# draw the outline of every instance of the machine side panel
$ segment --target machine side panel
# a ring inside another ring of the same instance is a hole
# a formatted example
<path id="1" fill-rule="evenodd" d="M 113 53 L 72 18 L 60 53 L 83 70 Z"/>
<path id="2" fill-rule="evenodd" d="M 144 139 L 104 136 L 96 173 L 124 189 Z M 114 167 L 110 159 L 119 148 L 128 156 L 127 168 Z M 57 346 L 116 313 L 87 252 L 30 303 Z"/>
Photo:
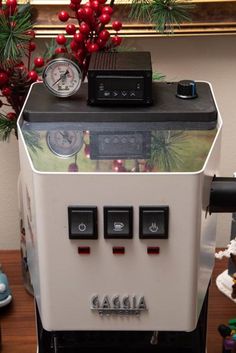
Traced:
<path id="1" fill-rule="evenodd" d="M 39 308 L 41 308 L 41 295 L 40 290 L 41 286 L 40 282 L 39 263 L 38 245 L 39 237 L 37 237 L 37 217 L 34 188 L 34 174 L 31 167 L 29 160 L 25 152 L 25 147 L 22 141 L 22 136 L 23 135 L 19 134 L 19 154 L 21 169 L 20 180 L 21 178 L 22 203 L 23 209 L 24 209 L 22 213 L 24 218 L 23 221 L 25 228 L 26 237 L 27 259 L 28 264 L 31 277 L 31 281 L 34 289 L 34 294 L 37 300 Z"/>
<path id="2" fill-rule="evenodd" d="M 221 131 L 220 129 L 218 137 L 215 141 L 210 157 L 206 162 L 204 171 L 201 176 L 201 192 L 199 195 L 199 205 L 201 205 L 200 215 L 201 221 L 201 233 L 199 253 L 199 263 L 198 267 L 199 271 L 198 276 L 198 306 L 197 310 L 198 314 L 200 313 L 204 297 L 208 287 L 214 265 L 215 258 L 216 232 L 217 217 L 215 213 L 210 215 L 207 210 L 209 203 L 210 192 L 212 180 L 214 175 L 218 175 L 218 168 L 220 156 L 221 136 Z"/>

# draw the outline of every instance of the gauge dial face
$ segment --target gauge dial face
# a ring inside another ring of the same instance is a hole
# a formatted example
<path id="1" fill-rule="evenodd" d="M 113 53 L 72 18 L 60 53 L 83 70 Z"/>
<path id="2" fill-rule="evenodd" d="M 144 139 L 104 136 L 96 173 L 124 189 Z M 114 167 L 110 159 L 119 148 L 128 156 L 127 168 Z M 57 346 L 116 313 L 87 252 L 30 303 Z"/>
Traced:
<path id="1" fill-rule="evenodd" d="M 82 73 L 79 67 L 72 61 L 68 59 L 64 58 L 58 58 L 49 62 L 43 73 L 43 79 L 44 83 L 51 93 L 59 97 L 68 97 L 76 93 L 79 89 L 81 84 L 82 78 Z"/>
<path id="2" fill-rule="evenodd" d="M 54 130 L 48 132 L 46 138 L 47 143 L 50 150 L 56 155 L 63 158 L 67 158 L 72 156 L 79 152 L 83 145 L 83 134 L 81 131 L 67 130 Z"/>

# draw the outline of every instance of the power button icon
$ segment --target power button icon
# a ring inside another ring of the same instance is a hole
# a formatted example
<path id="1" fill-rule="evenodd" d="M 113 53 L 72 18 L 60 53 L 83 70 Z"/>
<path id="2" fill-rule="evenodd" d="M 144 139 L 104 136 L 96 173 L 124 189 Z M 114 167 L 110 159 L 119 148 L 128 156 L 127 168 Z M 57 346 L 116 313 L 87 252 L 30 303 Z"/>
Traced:
<path id="1" fill-rule="evenodd" d="M 82 223 L 81 222 L 78 226 L 79 231 L 81 232 L 85 232 L 87 228 L 86 224 Z"/>

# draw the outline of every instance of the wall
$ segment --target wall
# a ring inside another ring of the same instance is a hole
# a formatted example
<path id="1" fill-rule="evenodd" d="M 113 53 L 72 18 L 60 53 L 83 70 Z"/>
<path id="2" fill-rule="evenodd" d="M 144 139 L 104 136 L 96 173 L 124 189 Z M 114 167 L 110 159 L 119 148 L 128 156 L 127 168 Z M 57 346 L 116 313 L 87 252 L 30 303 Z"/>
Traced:
<path id="1" fill-rule="evenodd" d="M 151 51 L 154 71 L 160 72 L 166 75 L 168 80 L 192 79 L 209 81 L 212 83 L 218 104 L 224 120 L 221 162 L 220 167 L 221 175 L 227 176 L 231 176 L 236 169 L 236 150 L 234 147 L 236 132 L 236 116 L 235 112 L 236 102 L 236 37 L 232 36 L 174 37 L 170 37 L 163 38 L 151 38 L 147 39 L 137 38 L 131 38 L 124 41 L 125 46 L 133 47 L 137 50 L 144 50 Z M 18 159 L 16 142 L 13 136 L 10 143 L 0 143 L 0 228 L 0 249 L 5 248 L 17 248 L 19 240 L 16 187 L 18 171 Z M 222 246 L 226 245 L 228 241 L 230 232 L 230 215 L 219 215 L 218 219 L 217 240 L 217 245 Z M 38 49 L 43 53 L 44 44 L 42 38 L 38 42 Z"/>
<path id="2" fill-rule="evenodd" d="M 16 140 L 14 136 L 12 136 L 9 142 L 0 142 L 0 249 L 11 249 L 18 248 L 19 240 L 18 218 L 17 189 L 17 180 L 19 172 L 18 147 Z M 1 264 L 1 258 L 0 261 Z"/>

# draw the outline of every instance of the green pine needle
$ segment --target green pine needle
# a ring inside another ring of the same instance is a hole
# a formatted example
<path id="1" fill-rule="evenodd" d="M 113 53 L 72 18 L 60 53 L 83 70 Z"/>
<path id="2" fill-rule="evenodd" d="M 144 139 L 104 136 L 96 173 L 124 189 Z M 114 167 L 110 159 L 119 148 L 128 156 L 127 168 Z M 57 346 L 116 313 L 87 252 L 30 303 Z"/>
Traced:
<path id="1" fill-rule="evenodd" d="M 25 4 L 27 5 L 20 6 L 18 11 L 12 16 L 8 18 L 3 14 L 0 15 L 0 26 L 1 30 L 0 35 L 0 60 L 1 66 L 5 69 L 10 67 L 23 58 L 23 56 L 27 54 L 29 41 L 33 38 L 26 32 L 32 29 L 31 17 L 30 8 L 30 4 Z"/>
<path id="2" fill-rule="evenodd" d="M 37 153 L 38 150 L 42 150 L 42 147 L 40 143 L 40 136 L 39 132 L 30 130 L 24 130 L 23 135 L 24 133 L 24 138 L 28 147 L 30 148 L 33 153 Z"/>
<path id="3" fill-rule="evenodd" d="M 173 32 L 175 27 L 179 27 L 181 22 L 187 22 L 191 20 L 189 15 L 189 11 L 194 5 L 187 3 L 180 2 L 179 0 L 150 0 L 152 1 L 144 0 L 133 0 L 130 14 L 130 18 L 145 22 L 153 23 L 156 30 L 160 32 Z"/>
<path id="4" fill-rule="evenodd" d="M 168 172 L 179 168 L 183 162 L 181 157 L 186 149 L 186 136 L 184 131 L 158 131 L 152 134 L 151 153 L 151 158 L 149 162 L 150 165 L 155 165 L 161 169 Z"/>
<path id="5" fill-rule="evenodd" d="M 181 22 L 187 22 L 191 20 L 188 14 L 189 4 L 180 3 L 176 0 L 154 0 L 152 8 L 152 14 L 153 20 L 156 25 L 156 30 L 162 32 L 166 31 L 168 32 L 172 32 L 175 25 L 179 26 Z"/>
<path id="6" fill-rule="evenodd" d="M 45 62 L 46 62 L 52 58 L 55 54 L 54 55 L 55 51 L 55 50 L 57 46 L 56 42 L 54 39 L 50 39 L 52 40 L 48 43 L 46 43 L 46 49 L 43 56 L 45 60 Z"/>
<path id="7" fill-rule="evenodd" d="M 152 80 L 155 81 L 164 81 L 166 77 L 166 76 L 160 73 L 156 72 L 154 72 L 152 76 Z"/>
<path id="8" fill-rule="evenodd" d="M 129 16 L 132 19 L 139 21 L 146 22 L 146 21 L 148 22 L 152 20 L 150 12 L 151 12 L 151 2 L 147 0 L 133 0 Z"/>
<path id="9" fill-rule="evenodd" d="M 0 140 L 3 141 L 8 141 L 10 137 L 11 133 L 14 130 L 16 133 L 16 121 L 14 120 L 12 121 L 8 119 L 7 118 L 6 116 L 0 113 Z"/>

